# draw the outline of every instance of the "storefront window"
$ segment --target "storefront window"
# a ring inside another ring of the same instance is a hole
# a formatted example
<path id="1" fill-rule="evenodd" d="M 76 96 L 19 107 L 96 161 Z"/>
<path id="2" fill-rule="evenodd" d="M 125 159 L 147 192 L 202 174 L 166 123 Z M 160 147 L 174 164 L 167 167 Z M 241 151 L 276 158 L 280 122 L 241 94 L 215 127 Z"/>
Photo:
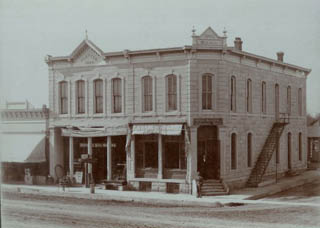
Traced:
<path id="1" fill-rule="evenodd" d="M 186 169 L 186 161 L 184 144 L 182 136 L 165 136 L 164 139 L 164 147 L 165 159 L 164 157 L 165 164 L 165 168 L 170 169 Z"/>
<path id="2" fill-rule="evenodd" d="M 155 135 L 149 135 L 145 136 L 136 136 L 136 164 L 137 168 L 158 168 L 158 143 L 157 136 Z"/>

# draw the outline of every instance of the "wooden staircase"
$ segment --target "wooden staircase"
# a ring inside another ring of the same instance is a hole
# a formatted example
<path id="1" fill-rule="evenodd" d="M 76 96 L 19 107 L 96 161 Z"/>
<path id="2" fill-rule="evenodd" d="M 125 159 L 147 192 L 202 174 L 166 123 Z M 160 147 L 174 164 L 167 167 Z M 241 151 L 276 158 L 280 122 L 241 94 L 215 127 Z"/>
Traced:
<path id="1" fill-rule="evenodd" d="M 286 124 L 288 124 L 289 120 L 290 119 L 285 118 L 281 118 L 281 119 L 273 124 L 272 129 L 271 129 L 267 139 L 260 154 L 247 182 L 247 186 L 250 187 L 258 187 L 258 185 L 262 180 L 263 175 L 264 175 L 269 163 L 279 141 Z"/>
<path id="2" fill-rule="evenodd" d="M 201 189 L 201 195 L 204 196 L 211 196 L 224 195 L 228 194 L 228 190 L 229 191 L 221 181 L 222 180 L 209 179 L 208 180 L 204 180 Z"/>

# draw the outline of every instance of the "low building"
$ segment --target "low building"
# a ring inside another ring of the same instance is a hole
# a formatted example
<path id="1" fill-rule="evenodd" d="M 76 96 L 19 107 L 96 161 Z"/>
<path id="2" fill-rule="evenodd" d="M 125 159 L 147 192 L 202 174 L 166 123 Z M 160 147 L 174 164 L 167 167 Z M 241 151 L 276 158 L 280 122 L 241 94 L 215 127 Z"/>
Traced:
<path id="1" fill-rule="evenodd" d="M 318 117 L 318 119 L 312 122 L 308 127 L 308 145 L 310 161 L 313 162 L 320 162 L 320 120 Z"/>
<path id="2" fill-rule="evenodd" d="M 86 38 L 70 55 L 57 57 L 46 56 L 49 72 L 50 141 L 50 172 L 53 176 L 56 165 L 62 165 L 72 176 L 77 171 L 83 170 L 83 165 L 78 162 L 82 154 L 92 155 L 95 161 L 88 169 L 92 171 L 95 182 L 117 179 L 126 167 L 126 181 L 134 188 L 142 190 L 192 192 L 192 183 L 198 172 L 207 180 L 218 180 L 233 188 L 242 187 L 246 185 L 256 186 L 261 181 L 263 176 L 282 175 L 289 170 L 304 170 L 307 166 L 306 89 L 306 79 L 311 70 L 284 62 L 284 54 L 280 51 L 276 60 L 249 53 L 243 50 L 241 38 L 236 38 L 232 47 L 227 46 L 226 35 L 220 36 L 209 27 L 200 35 L 192 34 L 192 44 L 180 47 L 132 51 L 104 52 Z"/>
<path id="3" fill-rule="evenodd" d="M 0 136 L 1 144 L 1 165 L 2 181 L 6 182 L 17 181 L 24 181 L 25 175 L 25 169 L 31 169 L 31 176 L 43 176 L 41 183 L 45 183 L 45 178 L 48 174 L 48 137 L 46 137 L 46 130 L 48 126 L 48 110 L 45 105 L 43 108 L 35 108 L 27 101 L 23 102 L 7 102 L 1 111 L 1 132 Z M 29 183 L 35 183 L 35 180 Z"/>

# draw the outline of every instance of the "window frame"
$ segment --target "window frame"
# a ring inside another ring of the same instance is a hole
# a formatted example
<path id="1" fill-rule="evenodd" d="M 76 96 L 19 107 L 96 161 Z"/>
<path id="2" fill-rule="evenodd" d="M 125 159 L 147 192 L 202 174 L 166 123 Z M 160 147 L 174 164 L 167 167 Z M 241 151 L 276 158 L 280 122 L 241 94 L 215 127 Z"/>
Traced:
<path id="1" fill-rule="evenodd" d="M 236 112 L 236 90 L 237 92 L 236 87 L 236 78 L 233 74 L 231 77 L 230 84 L 230 111 L 232 112 Z"/>
<path id="2" fill-rule="evenodd" d="M 268 113 L 267 112 L 267 105 L 266 98 L 267 100 L 266 91 L 266 86 L 267 86 L 265 81 L 262 81 L 261 88 L 261 112 L 264 114 Z"/>
<path id="3" fill-rule="evenodd" d="M 111 79 L 111 88 L 112 96 L 111 94 L 112 109 L 112 113 L 116 114 L 123 113 L 123 108 L 125 108 L 121 106 L 123 106 L 123 79 L 118 77 Z M 120 93 L 115 94 L 115 86 L 114 87 L 115 82 L 119 83 L 119 84 L 116 89 L 120 91 L 116 91 Z M 120 108 L 115 106 L 120 106 Z"/>
<path id="4" fill-rule="evenodd" d="M 302 88 L 298 88 L 298 115 L 301 116 L 303 115 L 303 111 L 302 98 Z"/>
<path id="5" fill-rule="evenodd" d="M 70 86 L 68 82 L 64 80 L 65 81 L 61 81 L 58 83 L 59 101 L 59 114 L 66 115 L 64 114 L 69 114 L 69 89 L 68 91 L 69 86 Z"/>
<path id="6" fill-rule="evenodd" d="M 210 73 L 203 73 L 201 79 L 201 110 L 207 111 L 208 110 L 212 110 L 214 105 L 214 95 L 213 97 L 214 91 L 214 75 Z M 209 102 L 208 102 L 210 99 L 210 105 Z M 205 80 L 205 84 L 204 82 Z"/>
<path id="7" fill-rule="evenodd" d="M 299 161 L 302 161 L 303 160 L 302 155 L 303 148 L 302 147 L 303 142 L 302 139 L 303 141 L 302 136 L 302 132 L 299 132 L 298 135 L 298 157 Z"/>
<path id="8" fill-rule="evenodd" d="M 86 112 L 85 103 L 86 105 L 86 91 L 85 93 L 86 88 L 85 81 L 81 79 L 82 80 L 77 80 L 75 84 L 76 84 L 76 114 L 85 114 Z M 81 87 L 81 92 L 80 89 L 80 83 L 82 84 Z"/>
<path id="9" fill-rule="evenodd" d="M 252 135 L 253 135 L 250 131 L 247 135 L 247 167 L 251 168 L 252 166 L 252 153 L 253 139 Z"/>
<path id="10" fill-rule="evenodd" d="M 94 102 L 94 106 L 93 108 L 94 114 L 100 114 L 104 113 L 104 80 L 100 78 L 98 78 L 93 80 L 93 88 Z M 101 94 L 97 94 L 97 84 L 100 83 L 102 84 L 98 86 L 100 86 Z M 98 103 L 99 99 L 101 106 L 99 110 L 98 109 Z"/>
<path id="11" fill-rule="evenodd" d="M 231 157 L 230 162 L 231 160 L 231 170 L 236 170 L 237 168 L 237 135 L 234 131 L 232 134 L 231 132 L 231 138 L 230 136 L 231 142 L 231 149 L 230 147 L 231 154 L 230 152 Z"/>
<path id="12" fill-rule="evenodd" d="M 246 109 L 247 113 L 251 113 L 253 112 L 252 109 L 253 111 L 252 104 L 252 81 L 249 77 L 249 79 L 247 79 L 246 88 Z"/>
<path id="13" fill-rule="evenodd" d="M 291 115 L 291 103 L 292 105 L 291 96 L 291 86 L 288 86 L 287 89 L 287 111 L 288 115 Z"/>
<path id="14" fill-rule="evenodd" d="M 154 97 L 153 93 L 154 91 L 153 84 L 154 84 L 153 80 L 154 80 L 150 75 L 146 75 L 141 78 L 141 85 L 142 98 L 141 96 L 142 102 L 142 112 L 153 112 L 154 110 L 154 100 L 153 102 Z M 147 100 L 150 103 L 146 103 Z M 147 91 L 146 91 L 146 87 L 147 89 Z M 148 93 L 146 95 L 146 92 Z M 147 87 L 146 86 L 147 84 Z"/>
<path id="15" fill-rule="evenodd" d="M 165 77 L 166 85 L 166 108 L 167 112 L 178 111 L 178 80 L 179 80 L 176 74 L 170 74 Z M 170 107 L 170 100 L 173 101 L 174 105 L 174 107 Z M 169 81 L 172 77 L 172 86 L 170 86 Z M 170 87 L 171 87 L 173 91 L 170 91 Z"/>

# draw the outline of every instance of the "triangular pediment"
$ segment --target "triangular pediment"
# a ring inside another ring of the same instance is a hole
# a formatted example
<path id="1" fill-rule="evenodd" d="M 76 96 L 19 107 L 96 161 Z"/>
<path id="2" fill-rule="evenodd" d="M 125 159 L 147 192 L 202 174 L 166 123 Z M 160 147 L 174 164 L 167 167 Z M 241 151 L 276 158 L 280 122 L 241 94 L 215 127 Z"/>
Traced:
<path id="1" fill-rule="evenodd" d="M 70 58 L 75 65 L 95 65 L 99 64 L 104 63 L 103 52 L 95 45 L 90 41 L 88 40 L 83 40 L 78 47 L 71 53 Z"/>
<path id="2" fill-rule="evenodd" d="M 201 39 L 221 39 L 221 37 L 219 37 L 215 31 L 210 27 L 209 27 L 198 37 Z"/>
<path id="3" fill-rule="evenodd" d="M 226 46 L 226 39 L 225 37 L 221 37 L 210 27 L 209 27 L 199 36 L 193 36 L 193 46 L 197 47 L 198 48 L 221 48 L 225 46 Z"/>

